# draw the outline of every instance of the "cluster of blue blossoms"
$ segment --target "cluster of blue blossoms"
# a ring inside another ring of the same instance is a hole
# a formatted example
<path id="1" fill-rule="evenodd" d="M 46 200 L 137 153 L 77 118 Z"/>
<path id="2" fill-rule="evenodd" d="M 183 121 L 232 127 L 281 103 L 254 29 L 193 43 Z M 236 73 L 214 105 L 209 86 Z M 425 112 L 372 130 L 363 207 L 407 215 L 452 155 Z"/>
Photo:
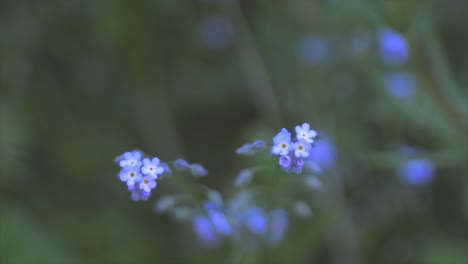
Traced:
<path id="1" fill-rule="evenodd" d="M 287 173 L 292 172 L 297 174 L 301 173 L 304 166 L 304 159 L 309 158 L 312 145 L 317 134 L 315 130 L 310 129 L 309 123 L 305 123 L 300 126 L 295 126 L 296 136 L 296 141 L 292 141 L 291 134 L 287 129 L 283 128 L 273 139 L 273 145 L 271 149 L 271 154 L 274 155 L 279 156 L 278 163 Z"/>
<path id="2" fill-rule="evenodd" d="M 230 237 L 234 239 L 242 239 L 243 242 L 249 241 L 254 244 L 257 238 L 263 240 L 270 246 L 276 246 L 283 238 L 288 228 L 289 222 L 288 213 L 283 209 L 275 209 L 269 212 L 266 211 L 260 207 L 252 205 L 234 210 L 230 210 L 226 211 L 212 202 L 206 202 L 204 206 L 207 213 L 195 215 L 192 222 L 194 231 L 204 246 L 215 246 L 219 245 L 223 237 Z M 252 240 L 246 239 L 247 238 L 252 238 Z"/>
<path id="3" fill-rule="evenodd" d="M 126 152 L 121 156 L 119 156 L 116 160 L 122 169 L 118 175 L 119 179 L 127 184 L 127 188 L 132 194 L 131 196 L 133 200 L 146 200 L 150 197 L 152 189 L 154 189 L 157 185 L 156 181 L 163 173 L 170 173 L 169 167 L 165 164 L 160 162 L 160 159 L 156 157 L 152 158 L 143 158 L 141 151 L 134 151 L 132 152 Z"/>

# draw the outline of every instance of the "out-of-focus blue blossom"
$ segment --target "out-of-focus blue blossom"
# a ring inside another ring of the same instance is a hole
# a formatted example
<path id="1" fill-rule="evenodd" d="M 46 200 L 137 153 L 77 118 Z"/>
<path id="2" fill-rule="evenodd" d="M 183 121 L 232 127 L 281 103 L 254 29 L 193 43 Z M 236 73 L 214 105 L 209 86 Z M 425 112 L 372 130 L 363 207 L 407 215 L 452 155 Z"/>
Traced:
<path id="1" fill-rule="evenodd" d="M 274 144 L 271 150 L 272 154 L 281 155 L 286 155 L 288 154 L 290 150 L 292 150 L 293 146 L 291 143 L 291 133 L 289 133 L 287 129 L 283 128 L 273 139 Z"/>
<path id="2" fill-rule="evenodd" d="M 305 62 L 312 65 L 316 65 L 326 63 L 330 59 L 331 53 L 327 40 L 320 36 L 316 35 L 307 35 L 300 39 L 297 45 L 296 51 L 296 55 Z"/>
<path id="3" fill-rule="evenodd" d="M 298 216 L 302 218 L 307 218 L 311 216 L 312 212 L 308 204 L 303 201 L 296 201 L 293 205 L 293 209 L 297 216 Z"/>
<path id="4" fill-rule="evenodd" d="M 296 126 L 295 128 L 296 134 L 296 138 L 299 142 L 302 139 L 309 143 L 313 143 L 314 142 L 314 138 L 317 136 L 317 132 L 314 130 L 310 129 L 310 125 L 307 123 L 303 123 L 302 126 Z"/>
<path id="5" fill-rule="evenodd" d="M 231 235 L 233 231 L 231 226 L 228 220 L 225 215 L 218 207 L 218 206 L 210 202 L 206 202 L 205 204 L 205 208 L 207 212 L 209 217 L 213 223 L 217 231 L 218 232 L 223 235 Z"/>
<path id="6" fill-rule="evenodd" d="M 202 43 L 206 48 L 216 50 L 221 50 L 227 47 L 232 41 L 234 37 L 235 33 L 235 27 L 232 21 L 229 17 L 217 15 L 213 15 L 206 18 L 200 23 L 199 28 L 199 33 Z"/>
<path id="7" fill-rule="evenodd" d="M 174 162 L 174 167 L 176 170 L 183 171 L 188 170 L 190 167 L 190 165 L 186 160 L 182 159 L 176 159 Z"/>
<path id="8" fill-rule="evenodd" d="M 221 195 L 218 191 L 213 190 L 209 190 L 207 193 L 207 197 L 209 201 L 213 203 L 215 205 L 220 207 L 223 206 L 223 199 Z"/>
<path id="9" fill-rule="evenodd" d="M 267 240 L 270 245 L 274 246 L 279 244 L 284 237 L 287 230 L 288 229 L 289 221 L 288 213 L 283 209 L 274 209 L 270 214 L 270 222 L 268 238 Z"/>
<path id="10" fill-rule="evenodd" d="M 305 158 L 309 157 L 309 152 L 311 148 L 311 144 L 303 138 L 302 137 L 299 141 L 294 144 L 294 153 L 297 158 Z"/>
<path id="11" fill-rule="evenodd" d="M 267 235 L 266 234 L 268 230 L 268 216 L 262 208 L 255 206 L 250 206 L 244 211 L 242 215 L 241 220 L 253 234 L 261 236 Z"/>
<path id="12" fill-rule="evenodd" d="M 141 170 L 144 175 L 148 175 L 155 179 L 159 178 L 158 177 L 158 175 L 162 174 L 164 171 L 164 169 L 161 165 L 160 167 L 160 162 L 159 158 L 153 158 L 151 161 L 149 158 L 145 158 L 144 160 L 143 158 L 143 165 L 141 169 Z"/>
<path id="13" fill-rule="evenodd" d="M 435 172 L 436 168 L 432 161 L 425 159 L 415 159 L 413 160 L 407 161 L 401 164 L 398 169 L 398 173 L 402 181 L 410 185 L 415 186 L 421 187 L 431 183 L 434 177 Z"/>
<path id="14" fill-rule="evenodd" d="M 266 149 L 266 143 L 262 140 L 257 140 L 252 143 L 249 143 L 242 146 L 236 150 L 236 153 L 240 155 L 245 155 L 249 156 L 253 155 L 262 150 Z"/>
<path id="15" fill-rule="evenodd" d="M 191 164 L 189 168 L 190 172 L 193 176 L 198 177 L 206 176 L 208 173 L 208 172 L 201 164 L 195 163 L 193 164 Z"/>
<path id="16" fill-rule="evenodd" d="M 134 166 L 126 165 L 119 174 L 119 177 L 121 181 L 126 182 L 129 191 L 131 191 L 135 188 L 135 184 L 141 181 L 142 177 L 141 173 L 140 172 L 140 166 Z"/>
<path id="17" fill-rule="evenodd" d="M 141 160 L 142 156 L 141 152 L 137 151 L 132 151 L 134 152 L 125 152 L 122 156 L 116 157 L 118 158 L 115 160 L 119 160 L 119 165 L 123 168 L 128 165 L 131 166 L 141 166 Z"/>
<path id="18" fill-rule="evenodd" d="M 239 187 L 247 184 L 252 180 L 255 170 L 253 169 L 245 169 L 240 171 L 235 180 L 234 186 Z"/>
<path id="19" fill-rule="evenodd" d="M 409 45 L 406 39 L 398 32 L 390 28 L 385 27 L 378 30 L 378 35 L 380 48 L 380 56 L 384 64 L 391 66 L 401 66 L 406 63 L 409 57 L 410 51 Z"/>
<path id="20" fill-rule="evenodd" d="M 310 160 L 314 162 L 320 166 L 324 170 L 332 168 L 335 164 L 337 156 L 335 144 L 330 139 L 326 138 L 321 138 L 319 141 L 315 142 L 314 146 L 310 151 Z"/>
<path id="21" fill-rule="evenodd" d="M 304 182 L 306 187 L 307 187 L 314 190 L 318 190 L 322 189 L 323 185 L 323 184 L 321 180 L 315 176 L 311 175 L 310 175 L 306 177 L 305 176 Z"/>
<path id="22" fill-rule="evenodd" d="M 220 238 L 216 231 L 216 230 L 212 222 L 208 217 L 202 216 L 195 216 L 193 219 L 193 227 L 194 231 L 197 235 L 200 240 L 205 246 L 209 246 L 212 247 L 218 245 L 220 241 Z"/>
<path id="23" fill-rule="evenodd" d="M 403 100 L 406 99 L 410 99 L 414 95 L 416 87 L 416 81 L 412 74 L 405 72 L 399 72 L 395 73 L 390 73 L 384 76 L 383 80 L 389 94 L 394 98 Z"/>

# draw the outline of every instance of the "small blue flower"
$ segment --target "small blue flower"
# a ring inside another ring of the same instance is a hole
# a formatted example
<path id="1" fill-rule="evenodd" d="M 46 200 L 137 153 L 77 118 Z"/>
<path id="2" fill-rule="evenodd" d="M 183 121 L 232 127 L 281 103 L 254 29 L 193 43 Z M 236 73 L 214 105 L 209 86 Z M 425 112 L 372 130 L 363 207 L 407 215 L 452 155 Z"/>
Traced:
<path id="1" fill-rule="evenodd" d="M 268 239 L 269 244 L 273 246 L 278 245 L 284 237 L 287 230 L 289 224 L 289 220 L 287 212 L 283 209 L 274 209 L 270 214 L 270 227 Z"/>
<path id="2" fill-rule="evenodd" d="M 287 155 L 292 148 L 293 146 L 291 143 L 291 133 L 289 133 L 284 127 L 273 139 L 274 144 L 271 150 L 272 154 L 279 155 Z"/>
<path id="3" fill-rule="evenodd" d="M 314 130 L 310 129 L 310 125 L 307 123 L 303 123 L 302 126 L 296 126 L 295 129 L 296 133 L 296 137 L 298 141 L 302 139 L 306 140 L 308 143 L 312 143 L 314 142 L 314 138 L 317 136 L 317 132 Z"/>
<path id="4" fill-rule="evenodd" d="M 245 169 L 240 171 L 235 180 L 235 186 L 238 187 L 248 184 L 252 179 L 255 171 L 254 169 Z"/>
<path id="5" fill-rule="evenodd" d="M 400 72 L 396 73 L 387 74 L 384 78 L 384 83 L 390 95 L 397 99 L 410 99 L 414 95 L 416 87 L 416 81 L 412 74 L 405 72 Z"/>
<path id="6" fill-rule="evenodd" d="M 426 159 L 416 159 L 405 162 L 399 166 L 398 171 L 400 177 L 402 181 L 410 185 L 421 187 L 425 186 L 433 180 L 435 172 L 435 166 L 430 160 Z"/>
<path id="7" fill-rule="evenodd" d="M 384 63 L 389 66 L 401 66 L 407 62 L 409 55 L 409 45 L 407 41 L 401 34 L 394 30 L 390 28 L 385 28 L 380 29 L 378 33 L 379 37 L 380 49 L 380 55 Z"/>
<path id="8" fill-rule="evenodd" d="M 182 159 L 177 159 L 174 161 L 174 165 L 175 169 L 181 171 L 185 171 L 189 169 L 190 167 L 190 165 L 186 160 Z"/>
<path id="9" fill-rule="evenodd" d="M 250 156 L 255 154 L 260 151 L 265 149 L 266 147 L 266 143 L 262 140 L 257 140 L 252 143 L 246 144 L 242 146 L 236 150 L 236 153 L 240 155 L 245 155 Z"/>
<path id="10" fill-rule="evenodd" d="M 160 162 L 159 158 L 156 158 L 156 157 L 151 160 L 148 158 L 143 159 L 143 165 L 141 169 L 143 174 L 146 175 L 148 175 L 156 179 L 158 178 L 158 175 L 162 174 L 164 171 L 164 169 L 161 165 L 160 167 Z"/>
<path id="11" fill-rule="evenodd" d="M 299 141 L 294 144 L 294 153 L 297 158 L 305 158 L 309 157 L 309 152 L 311 148 L 311 144 L 303 138 L 302 137 Z"/>
<path id="12" fill-rule="evenodd" d="M 128 165 L 133 166 L 141 166 L 142 163 L 141 162 L 142 154 L 138 151 L 134 151 L 132 152 L 126 152 L 123 154 L 123 158 L 124 159 L 120 160 L 119 165 L 123 168 Z"/>
<path id="13" fill-rule="evenodd" d="M 207 212 L 209 217 L 213 223 L 217 231 L 218 232 L 223 235 L 231 235 L 233 231 L 231 226 L 225 215 L 220 211 L 216 205 L 210 202 L 206 202 L 205 204 L 205 208 Z"/>
<path id="14" fill-rule="evenodd" d="M 324 137 L 317 141 L 314 146 L 310 151 L 310 159 L 317 164 L 321 168 L 325 170 L 330 169 L 334 166 L 337 158 L 337 152 L 336 147 L 332 140 L 328 138 Z"/>
<path id="15" fill-rule="evenodd" d="M 254 206 L 250 206 L 250 207 L 246 209 L 243 213 L 242 218 L 241 216 L 242 221 L 253 234 L 261 236 L 267 235 L 266 234 L 268 230 L 268 217 L 264 210 L 258 207 Z"/>
<path id="16" fill-rule="evenodd" d="M 148 176 L 143 177 L 141 181 L 140 182 L 139 188 L 145 193 L 147 193 L 149 194 L 153 188 L 154 189 L 157 185 L 155 179 L 151 176 L 148 175 Z"/>
<path id="17" fill-rule="evenodd" d="M 191 172 L 192 176 L 199 177 L 205 176 L 209 173 L 208 172 L 201 164 L 196 163 L 189 165 L 190 174 Z"/>
<path id="18" fill-rule="evenodd" d="M 209 246 L 212 247 L 218 245 L 220 241 L 219 235 L 218 235 L 212 222 L 208 217 L 202 216 L 195 216 L 193 219 L 193 228 L 198 237 L 205 246 Z"/>
<path id="19" fill-rule="evenodd" d="M 126 165 L 121 171 L 119 174 L 119 177 L 121 181 L 126 182 L 129 191 L 131 191 L 135 188 L 135 184 L 141 181 L 142 177 L 139 166 L 134 166 Z"/>

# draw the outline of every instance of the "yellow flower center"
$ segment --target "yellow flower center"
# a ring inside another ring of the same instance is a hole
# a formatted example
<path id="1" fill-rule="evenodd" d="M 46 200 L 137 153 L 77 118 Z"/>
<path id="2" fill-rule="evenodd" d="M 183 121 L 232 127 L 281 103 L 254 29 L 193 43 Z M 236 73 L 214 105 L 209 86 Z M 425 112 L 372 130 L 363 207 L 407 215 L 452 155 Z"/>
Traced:
<path id="1" fill-rule="evenodd" d="M 135 173 L 133 172 L 131 172 L 130 175 L 131 178 L 134 178 L 135 177 Z"/>
<path id="2" fill-rule="evenodd" d="M 144 182 L 144 184 L 149 184 L 149 180 L 145 179 Z"/>
<path id="3" fill-rule="evenodd" d="M 302 151 L 304 147 L 302 145 L 298 147 L 300 151 L 301 150 Z"/>
<path id="4" fill-rule="evenodd" d="M 283 149 L 286 148 L 286 144 L 283 143 L 282 146 Z"/>

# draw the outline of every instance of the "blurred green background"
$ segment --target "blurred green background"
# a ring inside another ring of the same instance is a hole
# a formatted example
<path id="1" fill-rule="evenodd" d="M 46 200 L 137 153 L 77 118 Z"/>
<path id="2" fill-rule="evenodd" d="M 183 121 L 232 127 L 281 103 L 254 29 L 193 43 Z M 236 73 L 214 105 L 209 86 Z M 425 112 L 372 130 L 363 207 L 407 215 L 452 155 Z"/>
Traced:
<path id="1" fill-rule="evenodd" d="M 468 263 L 468 153 L 468 28 L 468 1 L 299 0 L 277 1 L 252 0 L 68 1 L 43 1 L 7 0 L 0 4 L 0 263 L 223 263 L 235 249 L 230 243 L 216 249 L 207 249 L 200 246 L 189 225 L 154 213 L 153 202 L 158 193 L 171 192 L 161 183 L 149 202 L 134 203 L 116 177 L 119 169 L 112 160 L 126 150 L 140 149 L 165 161 L 181 157 L 203 164 L 211 172 L 203 183 L 226 194 L 233 192 L 232 182 L 236 172 L 247 166 L 247 159 L 236 156 L 234 150 L 249 140 L 261 137 L 267 141 L 282 128 L 306 122 L 335 143 L 338 156 L 333 168 L 324 178 L 325 188 L 315 201 L 314 216 L 306 221 L 294 222 L 282 244 L 275 248 L 260 248 L 242 263 Z M 403 146 L 419 148 L 415 156 L 433 162 L 435 169 L 432 181 L 424 186 L 407 185 L 396 175 L 404 156 L 394 150 Z M 408 42 L 410 59 L 398 65 L 387 65 L 381 58 L 379 30 L 384 27 L 399 32 Z M 391 72 L 406 72 L 414 78 L 411 97 L 402 99 L 389 93 L 381 79 Z"/>

